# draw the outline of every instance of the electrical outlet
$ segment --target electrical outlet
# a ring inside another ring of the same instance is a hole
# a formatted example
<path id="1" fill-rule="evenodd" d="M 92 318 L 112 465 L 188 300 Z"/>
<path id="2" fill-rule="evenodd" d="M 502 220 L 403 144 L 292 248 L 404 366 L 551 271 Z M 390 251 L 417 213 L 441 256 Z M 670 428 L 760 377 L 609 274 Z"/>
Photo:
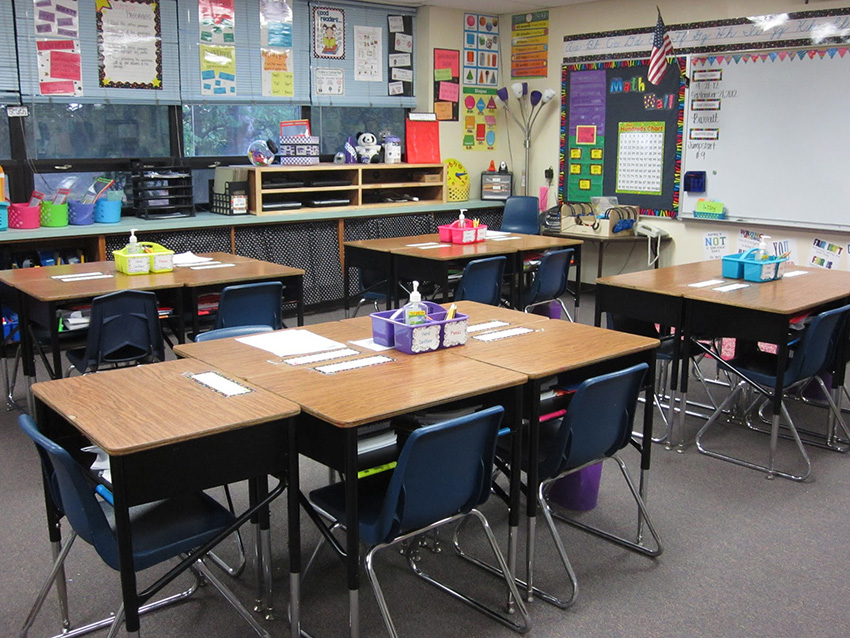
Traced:
<path id="1" fill-rule="evenodd" d="M 545 170 L 544 175 L 547 180 L 552 180 L 554 176 L 554 172 L 553 167 L 550 166 L 550 167 Z"/>

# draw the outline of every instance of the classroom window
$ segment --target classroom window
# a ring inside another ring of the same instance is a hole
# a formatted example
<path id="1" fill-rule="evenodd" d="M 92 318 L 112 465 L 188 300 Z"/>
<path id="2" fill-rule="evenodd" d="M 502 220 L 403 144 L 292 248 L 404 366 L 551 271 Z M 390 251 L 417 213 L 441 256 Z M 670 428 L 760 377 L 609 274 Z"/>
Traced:
<path id="1" fill-rule="evenodd" d="M 296 105 L 252 105 L 210 104 L 183 104 L 183 131 L 184 155 L 188 157 L 207 156 L 222 156 L 245 155 L 250 142 L 259 139 L 278 139 L 281 121 L 301 118 L 301 107 Z"/>
<path id="2" fill-rule="evenodd" d="M 376 135 L 380 144 L 385 135 L 395 135 L 403 141 L 406 109 L 398 107 L 320 107 L 314 106 L 311 111 L 311 128 L 314 135 L 320 136 L 321 144 L 321 153 L 332 155 L 341 150 L 348 136 L 355 140 L 359 132 L 369 132 Z"/>
<path id="3" fill-rule="evenodd" d="M 87 159 L 108 158 L 159 157 L 170 155 L 168 116 L 168 107 L 160 105 L 135 104 L 131 105 L 119 104 L 31 103 L 27 126 L 27 142 L 29 158 L 36 159 L 69 158 Z"/>
<path id="4" fill-rule="evenodd" d="M 115 171 L 101 171 L 97 172 L 72 172 L 34 173 L 34 185 L 36 190 L 44 194 L 46 199 L 51 199 L 60 187 L 65 186 L 70 188 L 69 199 L 80 200 L 84 197 L 89 186 L 93 184 L 96 178 L 104 176 L 115 181 L 110 189 L 124 192 L 125 201 L 131 199 L 131 176 L 129 172 Z"/>
<path id="5" fill-rule="evenodd" d="M 11 158 L 10 136 L 9 129 L 9 122 L 5 110 L 5 105 L 0 105 L 1 112 L 0 113 L 0 158 L 6 159 Z"/>

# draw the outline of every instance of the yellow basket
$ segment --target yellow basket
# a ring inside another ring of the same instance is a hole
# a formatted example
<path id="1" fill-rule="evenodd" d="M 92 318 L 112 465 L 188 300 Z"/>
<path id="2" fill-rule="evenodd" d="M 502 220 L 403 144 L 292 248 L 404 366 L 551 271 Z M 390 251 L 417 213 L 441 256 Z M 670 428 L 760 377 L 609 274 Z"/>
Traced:
<path id="1" fill-rule="evenodd" d="M 150 242 L 138 242 L 138 246 L 145 252 L 128 255 L 125 248 L 113 251 L 116 267 L 119 272 L 130 275 L 169 272 L 173 270 L 173 258 L 174 252 L 156 243 Z"/>

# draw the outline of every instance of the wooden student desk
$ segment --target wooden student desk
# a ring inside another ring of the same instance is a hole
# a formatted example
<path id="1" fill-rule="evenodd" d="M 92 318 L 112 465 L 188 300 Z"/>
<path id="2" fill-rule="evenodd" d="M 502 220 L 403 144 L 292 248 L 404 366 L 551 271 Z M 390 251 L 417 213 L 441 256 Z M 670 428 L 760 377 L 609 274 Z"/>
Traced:
<path id="1" fill-rule="evenodd" d="M 450 268 L 475 259 L 504 255 L 509 258 L 506 273 L 514 277 L 523 272 L 523 257 L 527 254 L 557 248 L 573 248 L 575 252 L 576 291 L 581 278 L 581 240 L 511 233 L 512 239 L 490 239 L 472 244 L 447 244 L 432 249 L 421 244 L 440 244 L 438 234 L 402 237 L 386 239 L 345 242 L 343 271 L 345 291 L 349 290 L 349 267 L 356 267 L 381 271 L 392 285 L 388 287 L 390 303 L 397 308 L 399 297 L 397 284 L 402 278 L 436 282 L 441 285 L 445 294 L 448 289 L 448 274 Z M 514 305 L 519 306 L 523 291 L 523 278 L 518 276 L 518 285 L 511 284 Z M 345 305 L 346 313 L 349 308 L 349 300 L 346 294 Z M 579 306 L 579 298 L 576 294 L 576 311 Z"/>
<path id="2" fill-rule="evenodd" d="M 347 358 L 356 359 L 381 354 L 391 357 L 391 362 L 325 375 L 314 369 L 322 364 L 291 366 L 269 352 L 246 345 L 235 338 L 177 346 L 177 355 L 198 357 L 254 384 L 297 403 L 303 409 L 298 421 L 296 446 L 300 453 L 342 472 L 345 477 L 355 477 L 363 461 L 357 454 L 358 428 L 382 422 L 397 416 L 450 403 L 469 402 L 506 406 L 506 422 L 516 431 L 520 415 L 521 387 L 526 381 L 526 375 L 456 355 L 456 348 L 418 355 L 409 355 L 393 350 L 377 353 L 348 342 L 371 337 L 371 327 L 357 319 L 308 326 L 309 331 L 337 340 L 360 353 Z M 347 574 L 351 636 L 359 636 L 359 616 L 360 554 L 356 480 L 347 480 L 346 485 Z M 518 473 L 512 488 L 511 528 L 514 539 L 518 521 Z"/>
<path id="3" fill-rule="evenodd" d="M 753 283 L 740 280 L 722 279 L 720 259 L 603 278 L 597 281 L 597 322 L 602 312 L 609 311 L 631 317 L 678 327 L 682 332 L 682 359 L 687 362 L 692 350 L 691 335 L 704 335 L 731 337 L 777 344 L 777 369 L 784 369 L 788 358 L 787 335 L 791 319 L 803 313 L 814 313 L 850 301 L 850 272 L 789 266 L 787 272 L 800 271 L 807 274 L 761 283 Z M 781 378 L 779 374 L 773 397 L 774 415 L 778 415 L 782 395 Z M 683 365 L 680 373 L 681 401 L 686 401 L 688 382 L 687 366 Z M 737 281 L 750 284 L 746 288 L 720 293 L 715 288 Z M 723 280 L 718 285 L 696 287 L 689 285 L 712 279 Z M 684 424 L 685 411 L 679 411 L 680 433 Z"/>
<path id="4" fill-rule="evenodd" d="M 627 334 L 560 320 L 547 319 L 537 322 L 523 320 L 524 313 L 507 310 L 517 316 L 502 330 L 519 326 L 532 329 L 529 333 L 488 342 L 477 340 L 474 332 L 463 347 L 456 349 L 459 355 L 515 371 L 529 377 L 524 392 L 523 407 L 530 424 L 529 443 L 527 513 L 528 517 L 527 552 L 527 593 L 530 599 L 533 587 L 532 568 L 536 520 L 536 495 L 539 484 L 537 456 L 539 442 L 540 396 L 542 382 L 557 375 L 561 384 L 578 383 L 590 377 L 618 370 L 644 361 L 650 366 L 646 381 L 646 400 L 643 417 L 643 437 L 636 443 L 641 451 L 641 470 L 640 491 L 645 500 L 651 457 L 652 423 L 652 407 L 651 394 L 654 381 L 655 350 L 659 344 L 659 340 Z M 481 314 L 472 311 L 469 322 L 474 325 Z M 643 532 L 638 529 L 638 543 Z"/>
<path id="5" fill-rule="evenodd" d="M 138 594 L 132 554 L 129 508 L 135 505 L 245 479 L 253 482 L 251 512 L 259 514 L 259 546 L 262 568 L 258 565 L 258 585 L 263 585 L 259 599 L 270 608 L 270 571 L 267 503 L 282 491 L 287 473 L 289 482 L 288 507 L 290 521 L 298 521 L 298 486 L 297 455 L 287 453 L 296 438 L 289 420 L 299 412 L 298 406 L 276 394 L 256 387 L 248 394 L 226 397 L 192 380 L 189 375 L 214 370 L 208 364 L 188 359 L 115 370 L 34 384 L 35 416 L 40 430 L 74 454 L 87 440 L 100 446 L 110 457 L 121 583 L 128 633 L 139 630 L 138 608 L 165 582 L 158 582 Z M 290 541 L 291 570 L 299 571 L 300 550 L 298 533 Z M 51 541 L 59 541 L 58 513 L 47 507 Z M 281 475 L 281 487 L 268 494 L 267 474 Z M 296 587 L 291 595 L 297 627 L 298 600 Z M 184 571 L 195 559 L 188 559 L 181 566 Z"/>
<path id="6" fill-rule="evenodd" d="M 165 293 L 163 300 L 173 305 L 178 327 L 178 340 L 183 342 L 185 331 L 185 307 L 191 310 L 193 326 L 197 331 L 197 301 L 200 294 L 220 289 L 229 284 L 268 280 L 280 280 L 293 289 L 289 298 L 296 301 L 299 326 L 303 323 L 303 270 L 224 253 L 211 253 L 207 255 L 222 263 L 234 263 L 236 266 L 211 268 L 175 267 L 172 272 L 137 275 L 127 275 L 116 271 L 114 262 L 106 261 L 0 271 L 0 282 L 17 291 L 24 375 L 33 378 L 35 371 L 33 338 L 27 327 L 31 322 L 49 330 L 51 341 L 53 377 L 62 378 L 57 311 L 58 307 L 76 302 L 84 302 L 98 296 L 122 290 L 133 289 Z M 56 277 L 100 272 L 105 278 L 72 281 L 62 281 Z"/>

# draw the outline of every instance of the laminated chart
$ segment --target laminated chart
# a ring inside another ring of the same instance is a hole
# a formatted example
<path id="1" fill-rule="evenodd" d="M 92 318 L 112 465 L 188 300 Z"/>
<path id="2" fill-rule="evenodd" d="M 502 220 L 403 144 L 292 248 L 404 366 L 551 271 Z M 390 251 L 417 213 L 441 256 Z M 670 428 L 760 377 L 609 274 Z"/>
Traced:
<path id="1" fill-rule="evenodd" d="M 463 84 L 467 86 L 484 86 L 499 87 L 499 18 L 494 16 L 466 13 L 464 17 Z"/>

